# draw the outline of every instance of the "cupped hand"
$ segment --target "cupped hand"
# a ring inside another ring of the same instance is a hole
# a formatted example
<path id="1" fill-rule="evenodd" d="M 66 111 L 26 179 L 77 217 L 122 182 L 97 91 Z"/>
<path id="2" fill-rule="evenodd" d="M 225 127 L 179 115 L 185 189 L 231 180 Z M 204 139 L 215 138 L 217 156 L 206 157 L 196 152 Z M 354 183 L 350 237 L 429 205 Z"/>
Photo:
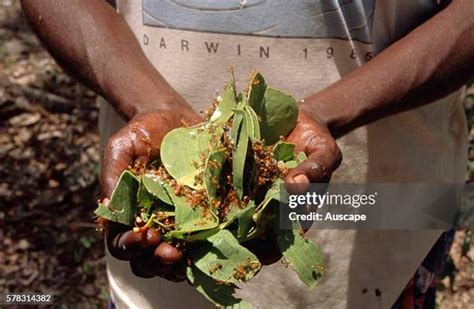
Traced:
<path id="1" fill-rule="evenodd" d="M 307 190 L 310 183 L 328 183 L 332 174 L 340 164 L 342 159 L 342 154 L 340 150 L 326 125 L 322 120 L 313 118 L 300 110 L 296 126 L 292 132 L 287 137 L 287 141 L 296 144 L 295 151 L 298 152 L 302 151 L 306 154 L 307 159 L 294 169 L 290 170 L 285 179 L 285 183 L 290 184 L 289 189 L 298 193 L 302 193 Z M 247 248 L 255 254 L 264 265 L 275 263 L 281 258 L 281 253 L 274 239 L 272 237 L 265 239 L 254 239 L 244 244 Z"/>
<path id="2" fill-rule="evenodd" d="M 104 197 L 110 197 L 113 190 L 122 172 L 130 166 L 148 164 L 159 156 L 159 147 L 165 135 L 173 129 L 182 126 L 183 122 L 190 124 L 197 123 L 201 118 L 190 110 L 179 111 L 177 107 L 175 111 L 161 110 L 155 110 L 140 114 L 133 118 L 129 123 L 110 138 L 104 150 L 101 175 L 101 187 Z M 186 262 L 180 249 L 170 244 L 162 242 L 161 236 L 158 230 L 152 229 L 142 232 L 135 232 L 128 227 L 114 222 L 108 222 L 106 229 L 107 246 L 111 255 L 118 259 L 129 261 L 131 268 L 135 275 L 147 278 L 155 276 L 160 276 L 173 281 L 180 281 L 185 280 L 185 272 Z"/>

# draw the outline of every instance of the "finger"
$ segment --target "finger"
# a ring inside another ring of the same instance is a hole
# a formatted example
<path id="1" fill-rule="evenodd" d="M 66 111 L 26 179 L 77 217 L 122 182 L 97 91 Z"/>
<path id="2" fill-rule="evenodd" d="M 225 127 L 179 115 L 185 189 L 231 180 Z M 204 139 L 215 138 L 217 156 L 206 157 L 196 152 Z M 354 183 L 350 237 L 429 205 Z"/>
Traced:
<path id="1" fill-rule="evenodd" d="M 157 274 L 157 267 L 159 267 L 159 262 L 154 259 L 152 255 L 144 255 L 139 257 L 135 258 L 130 261 L 130 266 L 132 271 L 136 276 L 144 278 L 151 278 L 156 276 Z"/>
<path id="2" fill-rule="evenodd" d="M 156 257 L 153 252 L 149 252 L 149 254 L 145 254 L 135 258 L 130 261 L 130 266 L 134 274 L 140 277 L 147 278 L 158 276 L 174 282 L 179 282 L 184 281 L 186 277 L 185 270 L 181 263 L 177 264 L 166 264 L 161 261 L 161 259 Z"/>
<path id="3" fill-rule="evenodd" d="M 142 244 L 146 235 L 143 233 L 137 233 L 131 230 L 127 230 L 129 231 L 114 233 L 108 233 L 107 238 L 107 246 L 111 255 L 118 259 L 123 260 L 130 260 L 140 255 L 143 249 Z"/>
<path id="4" fill-rule="evenodd" d="M 129 260 L 137 256 L 142 252 L 141 248 L 146 248 L 155 247 L 159 245 L 161 241 L 161 235 L 159 229 L 149 229 L 144 232 L 135 232 L 131 230 L 124 230 L 124 227 L 128 229 L 128 227 L 113 223 L 111 228 L 115 228 L 115 231 L 108 231 L 107 236 L 109 250 L 114 257 L 124 260 Z"/>
<path id="5" fill-rule="evenodd" d="M 166 275 L 161 276 L 168 280 L 174 282 L 181 282 L 185 280 L 186 280 L 186 275 L 185 270 L 180 264 L 174 265 L 169 265 L 163 264 L 167 267 L 168 267 Z"/>
<path id="6" fill-rule="evenodd" d="M 310 152 L 308 158 L 298 166 L 289 172 L 285 179 L 286 183 L 295 184 L 324 183 L 329 181 L 332 173 L 339 165 L 342 159 L 342 155 L 337 147 L 337 145 L 332 147 L 324 144 L 322 145 L 318 145 L 314 150 Z"/>
<path id="7" fill-rule="evenodd" d="M 186 280 L 187 278 L 186 271 L 187 265 L 184 263 L 180 263 L 176 265 L 175 266 L 174 271 L 174 275 L 176 279 L 176 282 L 181 282 Z"/>
<path id="8" fill-rule="evenodd" d="M 132 164 L 134 158 L 132 142 L 124 128 L 110 138 L 104 150 L 101 169 L 100 182 L 103 197 L 110 197 L 117 182 L 121 174 L 128 166 Z"/>
<path id="9" fill-rule="evenodd" d="M 154 247 L 158 246 L 161 242 L 161 240 L 162 240 L 160 231 L 157 229 L 149 229 L 143 233 L 143 237 L 141 239 L 141 247 L 144 248 Z"/>
<path id="10" fill-rule="evenodd" d="M 166 279 L 167 279 L 172 277 L 173 269 L 173 265 L 164 264 L 155 258 L 154 257 L 154 261 L 156 261 L 155 268 L 154 267 L 155 275 L 165 278 Z"/>
<path id="11" fill-rule="evenodd" d="M 183 259 L 183 251 L 174 246 L 168 243 L 164 242 L 163 242 L 155 249 L 154 254 L 154 256 L 160 260 L 163 264 L 167 264 L 169 265 L 176 264 L 182 261 Z"/>

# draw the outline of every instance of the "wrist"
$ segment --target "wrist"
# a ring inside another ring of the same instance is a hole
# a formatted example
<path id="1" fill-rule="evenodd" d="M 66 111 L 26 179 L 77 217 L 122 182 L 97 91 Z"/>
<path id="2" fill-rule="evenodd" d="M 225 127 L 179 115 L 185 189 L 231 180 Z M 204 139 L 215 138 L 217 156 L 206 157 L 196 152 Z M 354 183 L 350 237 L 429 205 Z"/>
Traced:
<path id="1" fill-rule="evenodd" d="M 155 91 L 153 94 L 144 96 L 139 99 L 135 101 L 135 114 L 141 114 L 149 112 L 158 110 L 165 111 L 172 111 L 175 113 L 180 115 L 192 108 L 184 100 L 181 96 L 172 90 L 171 91 L 165 90 Z"/>
<path id="2" fill-rule="evenodd" d="M 312 117 L 321 120 L 328 128 L 334 138 L 338 138 L 360 126 L 366 124 L 371 114 L 371 105 L 366 103 L 371 101 L 370 96 L 360 96 L 348 95 L 354 92 L 341 84 L 337 83 L 324 90 L 305 98 L 300 105 L 300 109 Z"/>
<path id="3" fill-rule="evenodd" d="M 150 65 L 143 67 L 140 71 L 132 70 L 127 76 L 106 74 L 102 76 L 99 82 L 101 93 L 115 108 L 125 120 L 129 120 L 139 114 L 147 113 L 147 111 L 160 110 L 184 111 L 192 109 L 186 102 L 156 70 Z"/>
<path id="4" fill-rule="evenodd" d="M 337 108 L 336 104 L 332 104 L 327 101 L 323 98 L 316 95 L 303 99 L 299 106 L 300 111 L 311 117 L 314 120 L 322 124 L 327 127 L 333 137 L 337 138 L 343 135 L 343 124 L 347 122 L 347 115 L 342 111 Z"/>
<path id="5" fill-rule="evenodd" d="M 192 109 L 180 95 L 169 86 L 165 87 L 161 86 L 145 87 L 146 86 L 138 87 L 131 85 L 129 87 L 118 89 L 114 89 L 106 94 L 105 97 L 116 109 L 122 116 L 127 121 L 141 114 L 159 111 L 173 111 L 177 117 L 186 117 L 192 113 L 194 113 Z"/>

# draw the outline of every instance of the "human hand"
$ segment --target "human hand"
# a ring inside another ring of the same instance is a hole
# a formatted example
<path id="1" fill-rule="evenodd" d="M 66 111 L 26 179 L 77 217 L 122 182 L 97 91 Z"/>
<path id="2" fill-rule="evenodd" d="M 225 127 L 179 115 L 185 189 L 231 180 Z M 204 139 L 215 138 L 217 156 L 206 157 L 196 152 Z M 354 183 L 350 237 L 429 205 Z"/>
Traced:
<path id="1" fill-rule="evenodd" d="M 300 192 L 307 190 L 310 183 L 325 183 L 329 182 L 332 173 L 339 165 L 342 159 L 341 152 L 329 130 L 322 120 L 318 119 L 314 119 L 307 115 L 304 111 L 300 111 L 296 126 L 292 132 L 287 137 L 287 141 L 296 144 L 295 151 L 298 152 L 302 151 L 307 155 L 307 159 L 297 167 L 289 171 L 285 179 L 285 183 L 290 184 L 289 190 Z M 273 237 L 267 237 L 266 239 L 260 238 L 252 240 L 244 244 L 247 248 L 255 254 L 264 265 L 275 263 L 281 258 L 281 253 Z"/>
<path id="2" fill-rule="evenodd" d="M 172 112 L 168 110 L 155 110 L 140 114 L 133 118 L 129 123 L 110 138 L 105 148 L 102 162 L 101 183 L 102 192 L 105 197 L 110 197 L 113 190 L 122 172 L 129 167 L 137 164 L 146 165 L 159 156 L 159 147 L 166 133 L 175 128 L 182 126 L 183 121 L 189 124 L 197 123 L 201 118 L 189 109 L 182 109 L 178 107 Z M 173 281 L 180 281 L 185 280 L 185 270 L 186 264 L 182 250 L 170 244 L 161 241 L 161 236 L 158 230 L 152 229 L 142 232 L 135 232 L 128 227 L 114 222 L 108 222 L 106 229 L 107 246 L 111 255 L 118 259 L 129 261 L 133 273 L 138 276 L 148 278 L 155 276 L 160 276 Z"/>
<path id="3" fill-rule="evenodd" d="M 287 136 L 287 141 L 296 144 L 295 151 L 298 152 L 302 151 L 307 155 L 307 159 L 298 166 L 290 171 L 285 178 L 285 183 L 292 184 L 301 184 L 301 189 L 306 189 L 309 183 L 328 183 L 332 174 L 339 166 L 342 160 L 342 154 L 335 140 L 332 136 L 326 124 L 320 119 L 307 115 L 304 111 L 300 111 L 295 129 Z"/>

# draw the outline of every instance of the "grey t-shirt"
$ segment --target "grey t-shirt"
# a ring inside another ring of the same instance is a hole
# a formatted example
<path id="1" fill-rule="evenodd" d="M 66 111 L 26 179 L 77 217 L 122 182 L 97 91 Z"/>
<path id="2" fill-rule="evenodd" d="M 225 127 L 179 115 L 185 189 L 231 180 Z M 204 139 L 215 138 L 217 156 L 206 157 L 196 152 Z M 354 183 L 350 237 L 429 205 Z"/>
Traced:
<path id="1" fill-rule="evenodd" d="M 372 58 L 376 54 L 438 11 L 437 0 L 347 0 L 343 1 L 289 0 L 207 0 L 132 1 L 118 0 L 118 9 L 132 29 L 150 61 L 177 91 L 198 111 L 208 106 L 216 92 L 226 83 L 226 67 L 233 65 L 239 87 L 243 87 L 251 70 L 256 69 L 262 72 L 269 84 L 292 93 L 298 99 L 323 89 Z M 387 308 L 394 302 L 439 235 L 441 231 L 376 231 L 327 230 L 309 232 L 308 236 L 319 243 L 326 257 L 326 274 L 316 288 L 310 291 L 299 281 L 295 274 L 278 263 L 264 268 L 251 282 L 242 285 L 238 293 L 258 308 Z M 332 178 L 336 182 L 464 182 L 467 136 L 465 119 L 460 103 L 460 92 L 455 92 L 438 102 L 385 119 L 352 132 L 338 141 L 344 155 L 344 161 Z M 213 307 L 205 299 L 186 284 L 171 283 L 159 278 L 141 279 L 132 274 L 127 263 L 108 257 L 108 274 L 113 297 L 118 307 L 154 308 L 190 308 Z M 102 143 L 124 123 L 111 106 L 103 102 L 100 120 Z M 374 295 L 376 288 L 382 292 L 379 296 Z"/>

